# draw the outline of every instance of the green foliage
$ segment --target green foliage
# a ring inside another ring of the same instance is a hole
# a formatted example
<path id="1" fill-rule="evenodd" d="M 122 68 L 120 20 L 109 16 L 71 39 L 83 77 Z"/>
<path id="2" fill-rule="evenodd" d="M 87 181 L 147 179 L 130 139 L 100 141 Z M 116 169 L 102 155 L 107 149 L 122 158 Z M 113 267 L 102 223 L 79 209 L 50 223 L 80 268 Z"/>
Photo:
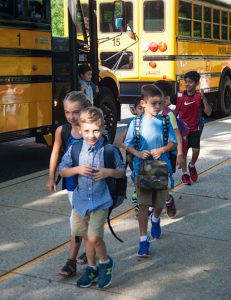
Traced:
<path id="1" fill-rule="evenodd" d="M 64 36 L 64 17 L 63 0 L 51 0 L 51 8 L 52 26 L 52 36 Z"/>

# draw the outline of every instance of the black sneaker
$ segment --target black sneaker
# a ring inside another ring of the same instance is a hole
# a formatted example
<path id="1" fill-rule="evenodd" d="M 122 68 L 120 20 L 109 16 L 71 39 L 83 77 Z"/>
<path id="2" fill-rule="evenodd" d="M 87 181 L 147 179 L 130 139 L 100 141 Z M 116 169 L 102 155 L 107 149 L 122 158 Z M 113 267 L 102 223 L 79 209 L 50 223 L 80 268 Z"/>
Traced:
<path id="1" fill-rule="evenodd" d="M 86 288 L 91 286 L 92 284 L 93 283 L 97 281 L 98 273 L 98 269 L 96 270 L 93 268 L 89 266 L 88 266 L 85 271 L 85 272 L 77 281 L 77 286 L 79 287 Z"/>
<path id="2" fill-rule="evenodd" d="M 107 263 L 99 263 L 98 281 L 98 287 L 100 288 L 104 288 L 108 287 L 111 283 L 112 279 L 112 275 L 113 265 L 114 267 L 113 261 L 111 257 L 107 257 L 109 258 L 109 262 Z"/>
<path id="3" fill-rule="evenodd" d="M 176 215 L 176 208 L 173 196 L 171 195 L 170 194 L 169 200 L 166 201 L 166 206 L 167 214 L 170 219 L 173 219 Z"/>

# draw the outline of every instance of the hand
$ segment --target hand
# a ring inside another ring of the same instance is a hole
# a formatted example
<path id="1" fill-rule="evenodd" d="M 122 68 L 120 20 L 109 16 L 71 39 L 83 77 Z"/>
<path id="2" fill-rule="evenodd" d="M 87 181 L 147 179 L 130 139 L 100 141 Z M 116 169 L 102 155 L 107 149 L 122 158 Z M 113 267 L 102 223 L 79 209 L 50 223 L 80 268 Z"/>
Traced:
<path id="1" fill-rule="evenodd" d="M 161 157 L 160 156 L 165 152 L 163 152 L 163 148 L 155 148 L 157 149 L 152 149 L 151 152 L 151 156 L 152 154 L 153 158 L 157 159 Z"/>
<path id="2" fill-rule="evenodd" d="M 49 192 L 54 192 L 52 191 L 56 192 L 57 190 L 57 188 L 55 182 L 55 178 L 49 178 L 46 187 L 47 185 L 47 188 Z"/>
<path id="3" fill-rule="evenodd" d="M 98 169 L 99 168 L 94 168 L 91 176 L 92 176 L 93 179 L 97 181 L 97 180 L 101 180 L 107 178 L 111 176 L 111 172 L 110 169 L 106 168 L 102 168 Z"/>
<path id="4" fill-rule="evenodd" d="M 96 86 L 96 93 L 99 93 L 99 89 L 97 85 Z"/>
<path id="5" fill-rule="evenodd" d="M 142 151 L 138 151 L 137 155 L 136 156 L 141 159 L 146 159 L 151 155 L 150 151 L 144 150 Z"/>
<path id="6" fill-rule="evenodd" d="M 178 155 L 177 156 L 177 163 L 176 163 L 178 167 L 178 169 L 182 169 L 183 163 L 184 161 L 183 156 L 184 155 L 180 154 Z"/>
<path id="7" fill-rule="evenodd" d="M 76 173 L 84 176 L 92 176 L 93 170 L 92 166 L 88 165 L 82 165 L 78 166 L 78 173 Z"/>

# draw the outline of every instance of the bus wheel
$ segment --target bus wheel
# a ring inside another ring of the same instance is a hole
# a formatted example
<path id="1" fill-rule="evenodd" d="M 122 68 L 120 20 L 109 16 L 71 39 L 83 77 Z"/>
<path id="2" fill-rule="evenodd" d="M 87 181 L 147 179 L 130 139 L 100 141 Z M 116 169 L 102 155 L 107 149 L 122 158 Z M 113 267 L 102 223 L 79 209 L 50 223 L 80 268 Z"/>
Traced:
<path id="1" fill-rule="evenodd" d="M 105 87 L 99 87 L 99 91 L 98 100 L 97 106 L 99 106 L 103 112 L 105 121 L 105 126 L 108 133 L 110 142 L 113 142 L 116 134 L 117 124 L 117 113 L 116 100 L 112 92 L 109 88 Z"/>
<path id="2" fill-rule="evenodd" d="M 225 76 L 221 86 L 220 93 L 220 100 L 218 106 L 218 112 L 221 117 L 223 117 L 227 116 L 231 114 L 231 81 L 229 76 Z"/>

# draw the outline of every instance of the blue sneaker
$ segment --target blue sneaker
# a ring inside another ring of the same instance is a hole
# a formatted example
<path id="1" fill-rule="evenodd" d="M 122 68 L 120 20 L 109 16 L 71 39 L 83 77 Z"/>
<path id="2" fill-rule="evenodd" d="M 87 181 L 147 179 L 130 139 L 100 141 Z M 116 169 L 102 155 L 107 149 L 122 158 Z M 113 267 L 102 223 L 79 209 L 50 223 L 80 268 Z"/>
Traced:
<path id="1" fill-rule="evenodd" d="M 85 272 L 77 281 L 77 286 L 79 287 L 86 288 L 91 286 L 92 284 L 93 283 L 97 281 L 98 274 L 98 270 L 94 270 L 94 268 L 88 266 L 85 271 Z"/>
<path id="2" fill-rule="evenodd" d="M 158 222 L 153 222 L 152 219 L 152 215 L 153 215 L 152 213 L 150 217 L 152 226 L 151 229 L 151 237 L 154 239 L 159 239 L 161 235 L 160 219 L 159 218 Z"/>
<path id="3" fill-rule="evenodd" d="M 112 279 L 112 272 L 114 264 L 112 258 L 108 256 L 109 260 L 109 262 L 105 264 L 106 263 L 99 263 L 98 281 L 98 287 L 100 288 L 104 288 L 108 287 L 111 283 Z"/>
<path id="4" fill-rule="evenodd" d="M 139 245 L 139 249 L 138 251 L 137 256 L 142 257 L 144 257 L 145 258 L 150 256 L 149 252 L 149 248 L 150 244 L 148 240 L 142 242 L 141 241 Z"/>

